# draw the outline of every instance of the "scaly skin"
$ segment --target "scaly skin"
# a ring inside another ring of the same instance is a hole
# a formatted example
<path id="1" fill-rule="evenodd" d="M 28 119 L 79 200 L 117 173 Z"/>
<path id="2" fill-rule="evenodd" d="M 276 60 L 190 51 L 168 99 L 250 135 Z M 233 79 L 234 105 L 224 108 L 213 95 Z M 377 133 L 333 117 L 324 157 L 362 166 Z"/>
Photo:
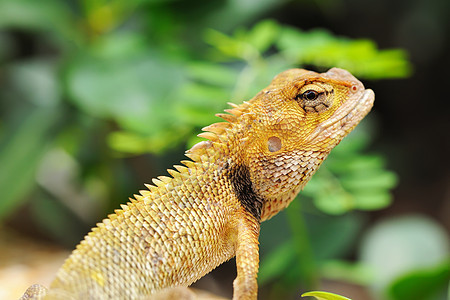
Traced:
<path id="1" fill-rule="evenodd" d="M 237 277 L 234 282 L 233 299 L 257 299 L 258 239 L 261 221 L 267 220 L 289 204 L 312 176 L 334 146 L 356 126 L 371 109 L 374 99 L 373 91 L 364 89 L 363 85 L 347 71 L 335 68 L 321 74 L 300 69 L 292 69 L 279 74 L 270 85 L 249 101 L 227 110 L 228 114 L 217 114 L 228 122 L 212 124 L 200 136 L 207 138 L 186 152 L 191 161 L 182 161 L 183 166 L 174 166 L 177 171 L 168 170 L 171 176 L 153 180 L 154 186 L 147 185 L 149 190 L 143 191 L 128 203 L 97 225 L 76 248 L 59 271 L 48 292 L 39 286 L 34 286 L 25 293 L 24 299 L 134 299 L 143 298 L 169 287 L 190 285 L 225 261 L 236 255 Z"/>

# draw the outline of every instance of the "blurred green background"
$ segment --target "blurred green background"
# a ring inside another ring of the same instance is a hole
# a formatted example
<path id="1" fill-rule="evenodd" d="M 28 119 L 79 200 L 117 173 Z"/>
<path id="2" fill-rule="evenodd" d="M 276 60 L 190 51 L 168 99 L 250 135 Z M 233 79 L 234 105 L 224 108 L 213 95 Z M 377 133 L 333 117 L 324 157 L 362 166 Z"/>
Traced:
<path id="1" fill-rule="evenodd" d="M 288 68 L 299 67 L 322 71 L 334 66 L 346 68 L 376 92 L 375 107 L 369 116 L 338 146 L 301 195 L 288 209 L 263 225 L 261 235 L 260 299 L 298 299 L 305 290 L 320 289 L 363 300 L 378 299 L 440 300 L 448 297 L 450 207 L 449 194 L 449 126 L 447 94 L 450 41 L 450 2 L 445 0 L 369 0 L 365 1 L 349 0 L 217 0 L 213 1 L 139 0 L 0 0 L 0 205 L 0 229 L 31 239 L 72 249 L 92 226 L 157 176 L 183 159 L 183 152 L 200 139 L 194 136 L 206 125 L 220 120 L 213 115 L 227 107 L 226 101 L 238 103 L 249 99 L 278 73 Z M 236 265 L 231 261 L 221 266 L 195 285 L 231 298 Z"/>

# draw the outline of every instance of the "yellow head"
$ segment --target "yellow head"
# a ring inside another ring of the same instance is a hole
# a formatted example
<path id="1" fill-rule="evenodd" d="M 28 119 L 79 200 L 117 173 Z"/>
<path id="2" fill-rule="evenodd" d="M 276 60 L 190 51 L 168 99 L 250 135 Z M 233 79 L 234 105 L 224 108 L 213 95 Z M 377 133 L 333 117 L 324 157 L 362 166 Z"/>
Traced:
<path id="1" fill-rule="evenodd" d="M 370 110 L 373 104 L 374 94 L 372 90 L 365 90 L 361 82 L 345 70 L 334 68 L 321 74 L 301 69 L 294 69 L 288 70 L 276 76 L 269 86 L 249 101 L 251 105 L 250 111 L 256 118 L 251 131 L 253 140 L 253 144 L 257 151 L 266 152 L 269 156 L 273 153 L 279 151 L 306 150 L 328 152 L 339 143 L 341 139 L 355 127 Z"/>

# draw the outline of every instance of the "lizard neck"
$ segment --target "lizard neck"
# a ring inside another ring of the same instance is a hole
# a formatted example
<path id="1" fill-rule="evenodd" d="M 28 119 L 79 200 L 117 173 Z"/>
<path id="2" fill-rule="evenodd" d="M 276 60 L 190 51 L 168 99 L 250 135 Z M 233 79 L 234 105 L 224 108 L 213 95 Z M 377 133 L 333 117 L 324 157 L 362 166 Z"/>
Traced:
<path id="1" fill-rule="evenodd" d="M 256 193 L 260 195 L 265 199 L 261 217 L 261 221 L 267 220 L 289 205 L 289 204 L 303 188 L 327 156 L 328 152 L 317 152 L 297 150 L 292 152 L 285 153 L 281 153 L 275 156 L 269 157 L 257 157 L 252 164 L 257 165 L 258 174 L 253 176 Z"/>

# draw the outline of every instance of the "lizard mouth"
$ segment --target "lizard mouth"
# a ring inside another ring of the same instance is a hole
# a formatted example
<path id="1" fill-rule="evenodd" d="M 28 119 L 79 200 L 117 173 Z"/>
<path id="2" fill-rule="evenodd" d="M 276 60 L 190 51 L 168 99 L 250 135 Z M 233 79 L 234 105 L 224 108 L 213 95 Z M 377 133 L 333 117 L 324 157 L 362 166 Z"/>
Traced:
<path id="1" fill-rule="evenodd" d="M 375 96 L 373 91 L 370 89 L 365 89 L 360 97 L 355 101 L 348 102 L 343 104 L 340 109 L 338 109 L 332 117 L 318 126 L 310 137 L 310 140 L 314 140 L 321 134 L 327 132 L 324 136 L 324 138 L 328 137 L 332 137 L 334 132 L 339 132 L 341 137 L 339 140 L 349 133 L 369 112 L 373 105 Z"/>
<path id="2" fill-rule="evenodd" d="M 340 121 L 342 127 L 345 131 L 350 130 L 360 122 L 369 112 L 373 106 L 375 96 L 373 90 L 369 89 L 366 89 L 358 100 L 353 103 L 355 104 L 349 107 L 348 112 L 345 109 L 344 112 L 345 114 Z"/>

